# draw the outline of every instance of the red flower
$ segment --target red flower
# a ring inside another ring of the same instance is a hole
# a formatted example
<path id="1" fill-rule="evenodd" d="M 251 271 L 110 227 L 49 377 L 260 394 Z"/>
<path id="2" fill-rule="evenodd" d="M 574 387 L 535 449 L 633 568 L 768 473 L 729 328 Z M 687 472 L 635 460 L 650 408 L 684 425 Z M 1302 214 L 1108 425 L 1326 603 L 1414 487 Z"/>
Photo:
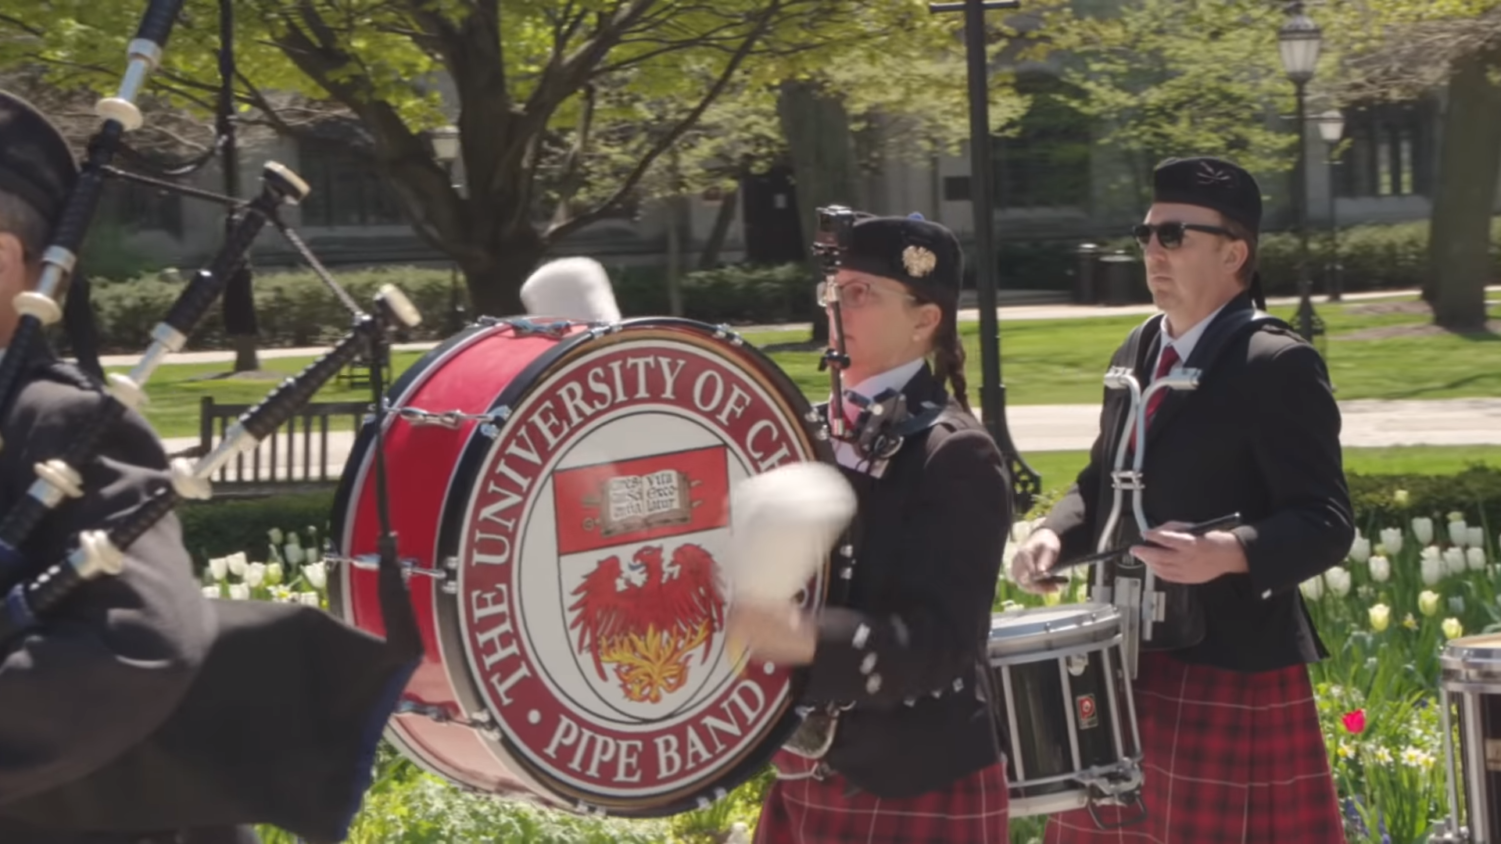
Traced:
<path id="1" fill-rule="evenodd" d="M 1343 725 L 1351 734 L 1358 734 L 1363 732 L 1366 725 L 1364 709 L 1358 709 L 1343 716 Z"/>

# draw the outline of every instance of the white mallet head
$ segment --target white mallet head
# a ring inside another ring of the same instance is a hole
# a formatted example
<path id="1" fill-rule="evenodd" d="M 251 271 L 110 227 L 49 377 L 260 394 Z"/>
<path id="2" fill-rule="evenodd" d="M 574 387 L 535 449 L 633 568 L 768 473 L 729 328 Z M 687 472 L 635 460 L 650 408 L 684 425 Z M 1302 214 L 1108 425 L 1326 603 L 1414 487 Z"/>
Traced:
<path id="1" fill-rule="evenodd" d="M 528 316 L 549 317 L 587 322 L 619 322 L 621 317 L 606 270 L 598 261 L 585 257 L 569 257 L 548 262 L 534 271 L 521 288 L 520 295 Z"/>
<path id="2" fill-rule="evenodd" d="M 741 481 L 731 492 L 733 538 L 723 571 L 733 598 L 772 602 L 791 600 L 813 577 L 856 511 L 856 494 L 837 468 L 821 462 L 791 463 Z"/>

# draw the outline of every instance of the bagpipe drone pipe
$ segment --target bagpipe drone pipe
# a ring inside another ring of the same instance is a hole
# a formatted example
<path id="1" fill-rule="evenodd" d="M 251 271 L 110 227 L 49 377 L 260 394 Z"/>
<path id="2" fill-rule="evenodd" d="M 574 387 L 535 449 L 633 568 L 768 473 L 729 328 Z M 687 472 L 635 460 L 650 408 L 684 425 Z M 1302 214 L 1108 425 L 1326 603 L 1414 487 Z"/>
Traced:
<path id="1" fill-rule="evenodd" d="M 62 318 L 62 301 L 108 177 L 120 177 L 231 206 L 237 215 L 231 230 L 206 267 L 196 273 L 152 332 L 149 346 L 129 374 L 112 374 L 98 394 L 98 408 L 64 453 L 35 464 L 36 479 L 26 494 L 0 518 L 0 587 L 5 593 L 5 611 L 0 616 L 0 644 L 43 622 L 48 611 L 92 578 L 120 573 L 125 550 L 184 499 L 203 499 L 212 494 L 208 478 L 230 458 L 257 445 L 310 400 L 339 370 L 364 352 L 379 362 L 389 329 L 414 326 L 421 318 L 406 297 L 391 284 L 381 288 L 372 313 L 365 313 L 333 279 L 297 235 L 277 217 L 280 207 L 300 203 L 310 190 L 293 171 L 273 161 L 263 167 L 260 194 L 246 202 L 125 172 L 111 165 L 124 148 L 123 136 L 144 123 L 135 101 L 152 71 L 157 67 L 183 0 L 152 0 L 128 49 L 129 63 L 116 95 L 100 101 L 95 110 L 104 121 L 88 145 L 88 153 L 56 224 L 36 289 L 19 294 L 14 303 L 20 319 L 11 347 L 0 362 L 0 419 L 10 415 L 27 373 L 46 348 L 42 331 Z M 101 444 L 126 413 L 144 404 L 146 382 L 165 358 L 179 350 L 223 293 L 228 279 L 242 266 L 253 243 L 268 222 L 281 231 L 352 314 L 352 328 L 337 345 L 298 374 L 284 381 L 237 421 L 216 450 L 193 463 L 183 458 L 172 461 L 170 482 L 153 491 L 149 502 L 107 531 L 83 531 L 74 550 L 61 560 L 32 560 L 19 550 L 48 515 L 83 494 L 79 469 L 97 458 Z M 382 387 L 375 383 L 376 413 L 380 412 Z"/>

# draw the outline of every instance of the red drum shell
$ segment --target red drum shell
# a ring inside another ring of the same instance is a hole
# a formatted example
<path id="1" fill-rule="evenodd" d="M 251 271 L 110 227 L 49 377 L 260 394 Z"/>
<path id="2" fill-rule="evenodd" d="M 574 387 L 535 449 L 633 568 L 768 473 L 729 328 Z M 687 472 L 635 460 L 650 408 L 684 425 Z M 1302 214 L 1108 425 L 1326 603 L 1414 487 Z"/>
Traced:
<path id="1" fill-rule="evenodd" d="M 603 328 L 572 324 L 563 335 L 517 329 L 504 320 L 472 327 L 421 358 L 393 385 L 384 436 L 389 512 L 401 559 L 412 564 L 409 588 L 426 652 L 387 728 L 388 740 L 434 775 L 479 792 L 522 797 L 577 811 L 640 817 L 666 816 L 707 805 L 761 769 L 800 721 L 793 709 L 804 675 L 765 664 L 740 665 L 726 650 L 714 555 L 732 539 L 727 489 L 739 478 L 794 460 L 834 462 L 804 397 L 770 359 L 721 330 L 687 320 L 642 318 Z M 374 557 L 378 540 L 373 424 L 366 422 L 344 471 L 333 514 L 334 558 Z M 382 636 L 376 571 L 344 564 L 329 577 L 331 606 L 349 624 Z M 443 425 L 401 417 L 417 412 L 490 415 L 495 424 L 464 418 Z M 823 603 L 828 563 L 807 590 L 808 607 Z"/>

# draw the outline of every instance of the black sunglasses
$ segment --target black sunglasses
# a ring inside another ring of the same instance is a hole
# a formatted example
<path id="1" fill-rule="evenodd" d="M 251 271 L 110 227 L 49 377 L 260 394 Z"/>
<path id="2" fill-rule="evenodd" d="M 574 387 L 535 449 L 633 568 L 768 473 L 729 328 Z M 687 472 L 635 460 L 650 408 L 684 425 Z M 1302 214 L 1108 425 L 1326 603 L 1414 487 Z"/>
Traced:
<path id="1" fill-rule="evenodd" d="M 1177 222 L 1165 222 L 1154 225 L 1140 224 L 1133 226 L 1132 233 L 1139 244 L 1144 248 L 1149 245 L 1155 231 L 1159 243 L 1166 249 L 1174 249 L 1181 245 L 1187 231 L 1195 231 L 1223 236 L 1235 239 L 1235 234 L 1223 227 Z"/>

